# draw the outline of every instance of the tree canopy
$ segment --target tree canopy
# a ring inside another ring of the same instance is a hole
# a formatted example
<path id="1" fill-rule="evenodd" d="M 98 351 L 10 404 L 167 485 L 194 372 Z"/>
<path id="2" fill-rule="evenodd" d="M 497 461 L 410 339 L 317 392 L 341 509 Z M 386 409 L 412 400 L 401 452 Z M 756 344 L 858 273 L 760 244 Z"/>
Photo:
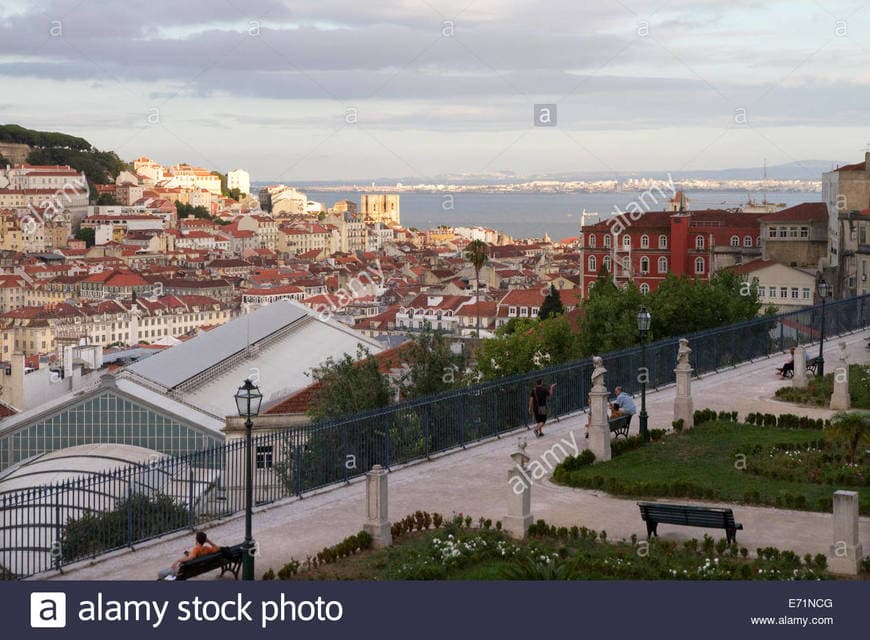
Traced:
<path id="1" fill-rule="evenodd" d="M 550 317 L 563 314 L 565 311 L 559 292 L 553 284 L 551 284 L 548 292 L 541 306 L 538 316 L 540 320 L 545 320 Z"/>
<path id="2" fill-rule="evenodd" d="M 389 405 L 391 394 L 388 377 L 379 371 L 378 361 L 365 347 L 359 346 L 355 358 L 348 354 L 338 359 L 328 358 L 322 366 L 312 371 L 312 378 L 320 384 L 309 407 L 308 415 L 315 421 L 342 416 Z"/>
<path id="3" fill-rule="evenodd" d="M 406 353 L 407 362 L 409 369 L 401 384 L 403 395 L 409 399 L 429 394 L 437 393 L 461 386 L 466 366 L 466 357 L 464 353 L 454 353 L 442 332 L 433 331 L 427 326 L 420 334 L 413 339 Z"/>

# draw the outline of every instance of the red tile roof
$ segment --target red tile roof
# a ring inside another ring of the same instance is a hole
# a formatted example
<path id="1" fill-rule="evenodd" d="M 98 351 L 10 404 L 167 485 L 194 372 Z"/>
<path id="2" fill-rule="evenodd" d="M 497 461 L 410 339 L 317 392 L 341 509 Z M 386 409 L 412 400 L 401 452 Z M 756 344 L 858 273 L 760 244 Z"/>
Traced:
<path id="1" fill-rule="evenodd" d="M 764 222 L 802 222 L 827 221 L 828 217 L 827 205 L 822 202 L 810 202 L 808 203 L 802 203 L 770 214 L 762 215 L 761 220 Z"/>

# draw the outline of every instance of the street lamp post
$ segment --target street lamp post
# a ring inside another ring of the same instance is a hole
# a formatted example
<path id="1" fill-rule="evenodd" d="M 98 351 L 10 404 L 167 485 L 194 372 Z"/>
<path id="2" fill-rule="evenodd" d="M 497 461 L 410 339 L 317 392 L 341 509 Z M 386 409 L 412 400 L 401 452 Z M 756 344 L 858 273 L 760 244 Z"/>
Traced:
<path id="1" fill-rule="evenodd" d="M 825 311 L 826 299 L 830 293 L 830 287 L 824 278 L 820 278 L 817 284 L 817 290 L 822 302 L 821 317 L 820 342 L 817 371 L 820 378 L 824 376 L 824 364 L 823 349 L 825 334 Z"/>
<path id="2" fill-rule="evenodd" d="M 243 580 L 254 580 L 254 561 L 255 545 L 252 535 L 253 481 L 252 458 L 252 431 L 253 423 L 252 418 L 258 415 L 262 399 L 262 395 L 256 385 L 252 383 L 250 379 L 246 379 L 235 395 L 235 399 L 239 415 L 245 418 L 246 436 L 245 456 L 246 494 L 245 517 L 245 532 L 243 562 Z"/>
<path id="3" fill-rule="evenodd" d="M 641 437 L 645 442 L 649 442 L 648 421 L 648 415 L 646 409 L 646 382 L 648 378 L 648 372 L 646 364 L 646 341 L 651 322 L 651 316 L 646 307 L 643 305 L 637 315 L 637 325 L 640 335 L 642 360 L 641 393 L 641 410 L 639 416 L 639 428 Z"/>

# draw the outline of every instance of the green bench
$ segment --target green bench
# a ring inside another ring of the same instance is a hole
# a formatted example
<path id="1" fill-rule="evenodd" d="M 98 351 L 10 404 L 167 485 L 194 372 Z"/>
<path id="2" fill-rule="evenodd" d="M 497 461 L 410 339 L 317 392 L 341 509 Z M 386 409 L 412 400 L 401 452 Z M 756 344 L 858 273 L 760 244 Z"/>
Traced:
<path id="1" fill-rule="evenodd" d="M 241 567 L 244 550 L 244 542 L 230 547 L 221 547 L 218 552 L 186 561 L 180 564 L 175 580 L 186 580 L 217 569 L 221 570 L 220 576 L 227 572 L 233 573 L 234 579 L 238 580 L 238 574 Z"/>
<path id="2" fill-rule="evenodd" d="M 732 510 L 728 508 L 717 508 L 687 505 L 679 505 L 663 503 L 637 503 L 640 509 L 642 519 L 646 522 L 648 539 L 651 535 L 657 535 L 657 524 L 670 524 L 708 528 L 725 529 L 728 544 L 736 541 L 736 531 L 744 529 L 742 524 L 735 522 Z"/>
<path id="3" fill-rule="evenodd" d="M 632 413 L 627 415 L 621 416 L 608 421 L 611 434 L 615 434 L 615 437 L 619 437 L 620 435 L 627 438 L 628 436 L 630 423 L 632 417 Z"/>

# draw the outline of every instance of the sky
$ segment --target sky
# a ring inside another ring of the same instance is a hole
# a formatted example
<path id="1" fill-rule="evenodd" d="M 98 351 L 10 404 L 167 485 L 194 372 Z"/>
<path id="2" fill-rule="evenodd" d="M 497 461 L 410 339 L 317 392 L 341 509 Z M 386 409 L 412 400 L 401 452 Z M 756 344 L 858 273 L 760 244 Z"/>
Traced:
<path id="1" fill-rule="evenodd" d="M 0 7 L 0 122 L 78 135 L 129 160 L 144 154 L 164 164 L 186 162 L 221 171 L 244 167 L 255 181 L 378 180 L 424 181 L 436 177 L 512 173 L 524 176 L 586 172 L 667 171 L 772 165 L 812 159 L 858 161 L 870 143 L 870 3 L 865 0 L 417 0 L 364 2 L 345 0 L 84 0 L 44 1 L 4 0 Z"/>

